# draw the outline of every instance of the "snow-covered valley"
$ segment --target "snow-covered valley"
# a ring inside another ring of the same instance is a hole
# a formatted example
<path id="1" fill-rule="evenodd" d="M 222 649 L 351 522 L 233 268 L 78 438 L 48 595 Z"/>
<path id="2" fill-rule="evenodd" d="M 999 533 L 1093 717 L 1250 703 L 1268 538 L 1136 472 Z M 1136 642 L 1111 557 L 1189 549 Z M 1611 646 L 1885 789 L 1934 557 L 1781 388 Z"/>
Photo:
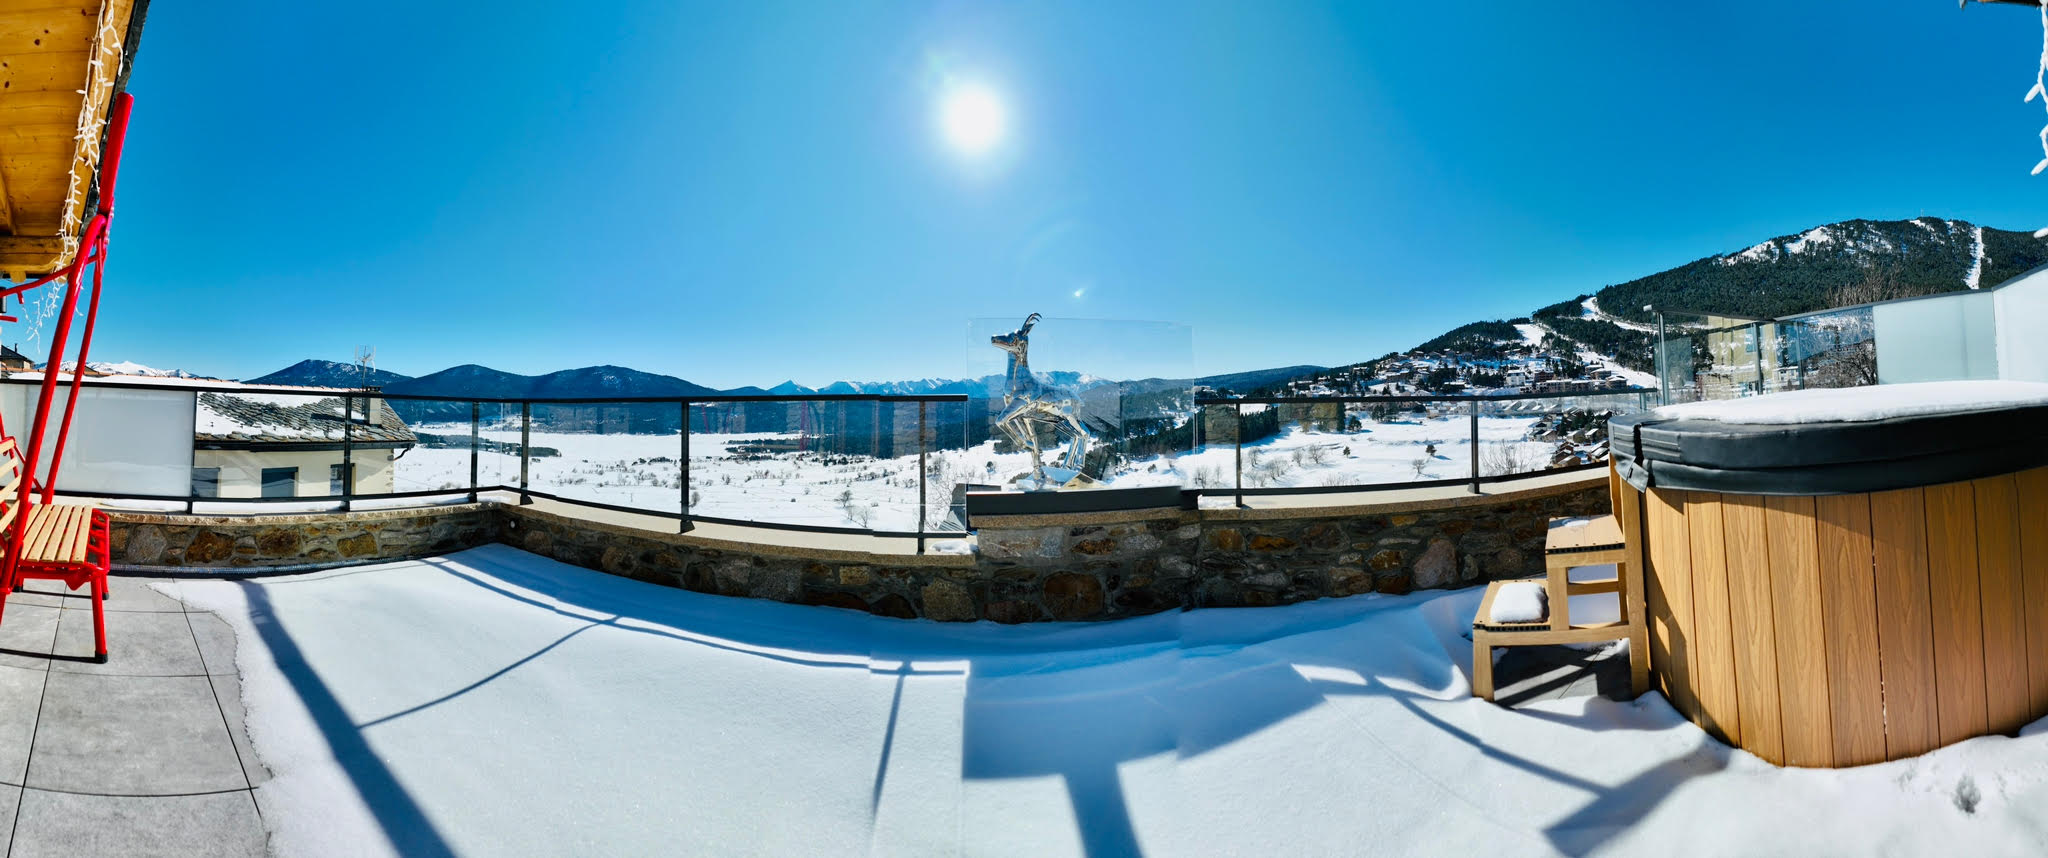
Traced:
<path id="1" fill-rule="evenodd" d="M 884 458 L 791 450 L 761 452 L 762 447 L 793 447 L 796 435 L 776 433 L 690 433 L 690 513 L 703 517 L 892 531 L 918 529 L 918 460 L 915 454 Z M 1329 487 L 1470 478 L 1472 465 L 1469 418 L 1462 415 L 1408 415 L 1339 432 L 1289 424 L 1277 435 L 1244 445 L 1244 487 Z M 675 434 L 607 434 L 534 431 L 529 487 L 564 497 L 674 514 L 681 507 L 681 438 Z M 927 526 L 942 529 L 956 484 L 1002 484 L 1030 469 L 1027 453 L 998 451 L 993 440 L 965 449 L 932 451 L 928 456 Z M 1104 485 L 1118 487 L 1177 485 L 1192 488 L 1224 488 L 1236 485 L 1237 449 L 1225 443 L 1135 460 L 1105 476 Z M 1479 418 L 1481 474 L 1490 475 L 1541 470 L 1551 463 L 1556 441 L 1531 439 L 1541 416 L 1486 416 Z M 416 447 L 395 463 L 396 492 L 468 488 L 471 452 L 465 444 L 453 447 Z M 495 424 L 479 430 L 485 447 L 476 454 L 479 484 L 518 485 L 517 425 Z M 468 424 L 427 424 L 415 427 L 422 434 L 467 438 Z"/>

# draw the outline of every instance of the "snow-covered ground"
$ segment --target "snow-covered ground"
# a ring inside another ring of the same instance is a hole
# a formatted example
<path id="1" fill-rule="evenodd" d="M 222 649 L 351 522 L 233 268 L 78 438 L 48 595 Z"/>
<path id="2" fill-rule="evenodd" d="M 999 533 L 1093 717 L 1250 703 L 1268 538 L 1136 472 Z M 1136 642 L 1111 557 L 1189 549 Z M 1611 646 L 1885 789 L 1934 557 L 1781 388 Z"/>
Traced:
<path id="1" fill-rule="evenodd" d="M 2048 825 L 2048 738 L 2038 722 L 2015 738 L 1983 737 L 1905 761 L 1845 770 L 1779 769 L 1709 738 L 1653 692 L 1631 702 L 1569 697 L 1510 710 L 1470 698 L 1468 627 L 1479 591 L 1355 597 L 1279 608 L 1196 610 L 1107 623 L 1008 626 L 891 620 L 848 611 L 708 596 L 607 576 L 496 545 L 440 558 L 257 581 L 181 581 L 182 597 L 232 624 L 252 745 L 273 776 L 254 792 L 278 854 L 1119 855 L 2039 855 Z"/>
<path id="2" fill-rule="evenodd" d="M 1655 374 L 1631 369 L 1623 366 L 1610 357 L 1582 347 L 1576 353 L 1577 358 L 1587 366 L 1612 373 L 1626 380 L 1629 385 L 1638 388 L 1657 389 L 1661 385 Z M 1514 325 L 1525 343 L 1534 346 L 1540 346 L 1545 336 L 1554 333 L 1548 328 L 1538 323 L 1524 323 Z M 1581 304 L 1587 317 L 1609 321 L 1621 326 L 1654 331 L 1654 326 L 1643 326 L 1603 314 L 1598 309 L 1597 300 L 1590 297 Z"/>
<path id="3" fill-rule="evenodd" d="M 914 454 L 885 459 L 836 456 L 815 452 L 746 453 L 734 450 L 762 440 L 794 441 L 790 435 L 691 433 L 690 442 L 691 513 L 706 517 L 898 531 L 915 530 L 918 518 L 917 458 Z M 1368 485 L 1470 477 L 1471 465 L 1470 424 L 1465 416 L 1406 416 L 1349 432 L 1308 431 L 1297 425 L 1244 448 L 1246 488 Z M 678 511 L 680 439 L 675 435 L 533 432 L 531 444 L 561 453 L 531 459 L 530 487 L 566 497 L 665 512 Z M 935 529 L 944 518 L 954 485 L 961 483 L 1001 484 L 1030 469 L 1026 453 L 997 453 L 993 441 L 971 448 L 930 453 L 927 515 Z M 1232 444 L 1216 444 L 1182 454 L 1149 457 L 1104 480 L 1111 487 L 1173 486 L 1218 488 L 1235 485 L 1236 450 Z M 1485 416 L 1480 421 L 1482 474 L 1538 471 L 1549 465 L 1554 443 L 1526 439 L 1537 417 Z M 470 454 L 466 444 L 455 448 L 415 447 L 398 460 L 393 474 L 396 492 L 468 487 Z M 519 458 L 511 452 L 479 452 L 479 482 L 517 486 Z M 481 430 L 483 439 L 517 446 L 517 426 L 499 425 Z M 467 423 L 414 426 L 417 432 L 467 438 Z"/>
<path id="4" fill-rule="evenodd" d="M 1600 308 L 1597 297 L 1590 296 L 1582 302 L 1582 317 L 1587 319 L 1607 322 L 1626 329 L 1649 333 L 1655 333 L 1657 329 L 1655 325 L 1648 324 L 1632 321 L 1606 313 Z"/>

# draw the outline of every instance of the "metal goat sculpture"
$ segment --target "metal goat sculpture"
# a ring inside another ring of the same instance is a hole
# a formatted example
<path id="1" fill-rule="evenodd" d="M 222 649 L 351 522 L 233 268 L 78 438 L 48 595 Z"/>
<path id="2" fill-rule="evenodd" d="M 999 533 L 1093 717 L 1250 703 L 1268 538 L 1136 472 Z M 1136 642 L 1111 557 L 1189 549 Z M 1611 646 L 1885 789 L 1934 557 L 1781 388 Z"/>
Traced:
<path id="1" fill-rule="evenodd" d="M 1033 312 L 1016 331 L 991 337 L 991 344 L 1007 353 L 1007 388 L 1003 398 L 1004 409 L 995 424 L 1013 444 L 1030 452 L 1032 457 L 1031 488 L 1038 490 L 1056 489 L 1071 482 L 1079 476 L 1091 435 L 1074 414 L 1075 400 L 1056 398 L 1056 392 L 1033 377 L 1028 364 L 1029 333 L 1042 316 Z M 1041 432 L 1050 432 L 1060 450 L 1058 467 L 1070 472 L 1060 478 L 1050 477 L 1046 471 L 1040 442 Z"/>

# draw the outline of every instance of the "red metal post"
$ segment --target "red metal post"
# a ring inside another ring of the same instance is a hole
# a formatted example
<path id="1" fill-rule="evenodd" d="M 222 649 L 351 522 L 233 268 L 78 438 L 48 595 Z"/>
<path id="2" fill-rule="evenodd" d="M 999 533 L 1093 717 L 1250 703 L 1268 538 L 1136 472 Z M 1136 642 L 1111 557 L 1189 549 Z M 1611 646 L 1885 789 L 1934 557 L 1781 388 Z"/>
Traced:
<path id="1" fill-rule="evenodd" d="M 23 473 L 17 503 L 21 510 L 14 519 L 10 545 L 22 545 L 51 404 L 83 282 L 84 268 L 89 263 L 94 265 L 93 295 L 77 364 L 74 368 L 65 413 L 55 445 L 57 450 L 42 496 L 45 504 L 52 499 L 61 457 L 71 421 L 95 323 L 106 252 L 106 243 L 122 149 L 132 108 L 132 96 L 124 92 L 115 99 L 110 112 L 106 144 L 102 152 L 97 207 L 85 229 L 75 257 L 67 267 L 30 283 L 0 291 L 0 295 L 16 294 L 61 277 L 66 289 L 40 389 L 40 396 L 26 448 L 22 450 Z M 19 550 L 7 552 L 4 574 L 0 577 L 0 606 L 18 582 Z"/>
<path id="2" fill-rule="evenodd" d="M 95 218 L 99 225 L 96 241 L 81 246 L 79 258 L 74 263 L 82 276 L 84 264 L 93 264 L 93 284 L 86 322 L 68 393 L 66 407 L 54 447 L 50 475 L 43 488 L 42 502 L 48 504 L 54 500 L 54 487 L 78 400 L 83 371 L 87 366 L 99 305 L 107 256 L 107 240 L 110 227 L 121 155 L 132 107 L 132 96 L 124 92 L 117 97 L 110 113 L 107 143 L 103 153 Z M 49 366 L 61 371 L 61 364 L 53 358 Z"/>

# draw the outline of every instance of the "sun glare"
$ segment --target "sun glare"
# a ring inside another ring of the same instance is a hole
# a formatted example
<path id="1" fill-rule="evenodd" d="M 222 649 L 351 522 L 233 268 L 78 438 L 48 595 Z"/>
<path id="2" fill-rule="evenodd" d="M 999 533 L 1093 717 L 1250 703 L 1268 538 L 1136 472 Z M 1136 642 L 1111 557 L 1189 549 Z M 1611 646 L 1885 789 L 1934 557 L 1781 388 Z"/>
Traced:
<path id="1" fill-rule="evenodd" d="M 940 125 L 947 144 L 963 154 L 978 155 L 992 148 L 1001 141 L 1007 129 L 1007 115 L 1002 101 L 994 91 L 979 85 L 967 84 L 954 87 L 945 93 L 940 104 Z"/>

